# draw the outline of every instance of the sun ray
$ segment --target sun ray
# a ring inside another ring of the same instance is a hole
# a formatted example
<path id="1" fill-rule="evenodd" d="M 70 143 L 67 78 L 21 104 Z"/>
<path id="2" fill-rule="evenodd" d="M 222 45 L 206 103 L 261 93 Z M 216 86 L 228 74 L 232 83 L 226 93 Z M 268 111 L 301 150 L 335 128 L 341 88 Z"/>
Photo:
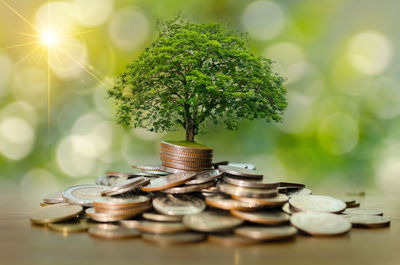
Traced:
<path id="1" fill-rule="evenodd" d="M 35 44 L 37 44 L 40 42 L 38 41 L 34 41 L 25 43 L 21 44 L 18 44 L 6 47 L 0 48 L 0 51 L 11 49 L 21 47 L 27 46 Z"/>
<path id="2" fill-rule="evenodd" d="M 37 47 L 22 58 L 17 61 L 14 65 L 14 67 L 15 67 L 20 64 L 24 61 L 28 59 L 31 56 L 42 47 L 39 47 L 41 46 Z"/>
<path id="3" fill-rule="evenodd" d="M 47 87 L 48 96 L 47 94 L 48 116 L 48 135 L 50 132 L 51 112 L 51 85 L 50 60 L 50 56 L 49 49 L 46 50 L 48 50 L 47 57 L 47 81 L 48 89 Z"/>
<path id="4" fill-rule="evenodd" d="M 38 35 L 22 32 L 14 31 L 15 33 L 26 36 L 35 38 L 39 39 Z"/>
<path id="5" fill-rule="evenodd" d="M 17 11 L 5 1 L 4 0 L 0 0 L 1 4 L 2 3 L 15 14 L 19 17 L 25 22 L 38 32 L 40 32 L 40 30 L 34 25 L 30 22 L 21 14 Z"/>
<path id="6" fill-rule="evenodd" d="M 89 30 L 77 32 L 73 34 L 67 35 L 64 37 L 72 37 L 81 35 L 93 32 L 99 31 L 100 29 L 98 28 L 96 29 Z"/>
<path id="7" fill-rule="evenodd" d="M 40 62 L 43 56 L 45 51 L 46 51 L 46 48 L 42 46 L 41 45 L 42 51 L 39 57 L 38 61 Z"/>
<path id="8" fill-rule="evenodd" d="M 75 62 L 84 70 L 96 80 L 102 85 L 103 85 L 103 87 L 107 88 L 107 86 L 104 81 L 100 79 L 92 72 L 89 69 L 76 59 L 67 52 L 60 47 L 57 48 L 59 49 L 72 60 Z"/>

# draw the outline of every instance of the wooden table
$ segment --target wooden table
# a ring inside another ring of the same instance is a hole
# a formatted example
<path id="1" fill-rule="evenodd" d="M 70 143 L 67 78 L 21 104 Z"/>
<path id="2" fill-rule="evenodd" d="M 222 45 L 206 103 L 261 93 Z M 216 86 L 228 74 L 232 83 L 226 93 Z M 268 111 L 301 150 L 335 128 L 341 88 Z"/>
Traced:
<path id="1" fill-rule="evenodd" d="M 343 264 L 366 265 L 370 264 L 395 265 L 400 264 L 400 197 L 392 199 L 368 195 L 358 199 L 363 207 L 375 207 L 383 210 L 392 220 L 390 228 L 370 229 L 353 229 L 348 235 L 337 237 L 322 237 L 298 236 L 295 240 L 277 243 L 268 243 L 260 245 L 241 247 L 225 247 L 207 242 L 185 245 L 162 247 L 144 242 L 138 239 L 112 241 L 92 238 L 86 233 L 81 233 L 64 235 L 44 228 L 31 225 L 28 216 L 33 209 L 25 204 L 19 194 L 19 190 L 10 188 L 6 190 L 0 188 L 0 265 L 26 264 L 55 265 L 70 264 L 112 265 L 127 264 L 186 264 L 190 265 L 201 264 L 307 264 Z"/>

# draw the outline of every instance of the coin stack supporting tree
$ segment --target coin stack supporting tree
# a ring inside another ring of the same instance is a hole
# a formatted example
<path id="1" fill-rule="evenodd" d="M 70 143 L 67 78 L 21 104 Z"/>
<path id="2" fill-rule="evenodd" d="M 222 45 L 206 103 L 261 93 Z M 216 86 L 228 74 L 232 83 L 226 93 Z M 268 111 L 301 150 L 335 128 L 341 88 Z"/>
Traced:
<path id="1" fill-rule="evenodd" d="M 194 143 L 182 142 L 170 142 L 163 141 L 161 144 L 160 157 L 161 163 L 165 170 L 173 173 L 179 170 L 191 171 L 198 172 L 211 169 L 212 167 L 213 149 L 204 146 L 199 144 Z"/>
<path id="2" fill-rule="evenodd" d="M 207 239 L 211 242 L 228 246 L 257 244 L 272 241 L 292 239 L 300 231 L 315 236 L 341 235 L 350 231 L 352 227 L 388 227 L 391 221 L 380 210 L 356 208 L 360 205 L 353 198 L 341 200 L 329 196 L 315 195 L 301 183 L 281 182 L 264 176 L 254 170 L 249 170 L 255 166 L 243 164 L 248 169 L 229 165 L 221 165 L 216 169 L 199 172 L 181 170 L 173 174 L 162 171 L 166 167 L 132 166 L 140 171 L 129 173 L 110 172 L 106 175 L 98 177 L 96 181 L 99 185 L 80 185 L 67 188 L 64 192 L 51 194 L 43 198 L 43 207 L 34 212 L 30 217 L 32 222 L 39 225 L 47 225 L 50 229 L 64 233 L 86 231 L 93 237 L 113 239 L 140 237 L 144 240 L 159 244 L 191 243 Z"/>

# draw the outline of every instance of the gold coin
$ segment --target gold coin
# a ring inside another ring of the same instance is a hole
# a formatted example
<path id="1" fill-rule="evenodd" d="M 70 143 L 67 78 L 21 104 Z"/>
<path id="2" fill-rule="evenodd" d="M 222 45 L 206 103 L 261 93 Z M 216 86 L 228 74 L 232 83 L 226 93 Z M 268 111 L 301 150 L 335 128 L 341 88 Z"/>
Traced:
<path id="1" fill-rule="evenodd" d="M 55 222 L 76 218 L 83 209 L 81 205 L 71 205 L 67 203 L 59 203 L 61 204 L 56 204 L 48 206 L 43 207 L 35 211 L 30 215 L 30 219 L 33 223 L 38 224 L 43 224 Z"/>
<path id="2" fill-rule="evenodd" d="M 192 157 L 177 155 L 160 152 L 160 159 L 162 160 L 167 159 L 179 161 L 193 162 L 206 163 L 212 163 L 212 157 Z"/>
<path id="3" fill-rule="evenodd" d="M 109 239 L 119 239 L 130 238 L 139 237 L 140 235 L 140 231 L 136 229 L 133 229 L 121 226 L 110 224 L 99 224 L 99 225 L 91 227 L 90 227 L 88 231 L 91 236 L 100 238 Z"/>
<path id="4" fill-rule="evenodd" d="M 64 203 L 64 199 L 62 195 L 62 192 L 55 192 L 57 193 L 53 193 L 46 195 L 43 199 L 43 203 L 48 204 Z"/>
<path id="5" fill-rule="evenodd" d="M 230 230 L 244 223 L 244 221 L 235 217 L 231 215 L 226 211 L 212 210 L 208 210 L 197 214 L 185 215 L 183 218 L 183 223 L 188 227 L 193 230 L 203 232 L 220 232 Z"/>
<path id="6" fill-rule="evenodd" d="M 297 196 L 290 198 L 289 202 L 291 207 L 296 211 L 305 211 L 324 212 L 339 213 L 346 209 L 346 204 L 342 201 L 335 198 L 329 196 L 317 195 L 305 195 L 303 196 Z"/>
<path id="7" fill-rule="evenodd" d="M 190 232 L 181 232 L 183 233 L 165 234 L 154 234 L 146 233 L 142 235 L 143 240 L 153 243 L 160 244 L 160 245 L 181 244 L 192 243 L 202 241 L 205 239 L 205 235 L 200 233 Z"/>
<path id="8" fill-rule="evenodd" d="M 297 228 L 290 226 L 277 226 L 273 227 L 263 226 L 256 225 L 258 226 L 245 226 L 239 227 L 234 230 L 234 233 L 238 235 L 243 237 L 261 241 L 270 241 L 287 239 L 296 236 L 297 232 Z"/>
<path id="9" fill-rule="evenodd" d="M 210 168 L 212 167 L 212 163 L 210 162 L 205 162 L 199 161 L 191 162 L 178 160 L 162 157 L 160 159 L 162 163 L 174 164 L 175 165 L 191 167 L 197 168 L 198 167 Z"/>
<path id="10" fill-rule="evenodd" d="M 163 234 L 176 233 L 187 231 L 188 229 L 183 223 L 179 222 L 165 222 L 145 221 L 141 221 L 138 225 L 137 229 L 138 229 L 143 232 L 159 234 Z"/>
<path id="11" fill-rule="evenodd" d="M 194 178 L 196 174 L 193 172 L 183 172 L 181 173 L 171 174 L 166 176 L 162 176 L 157 178 L 151 179 L 149 184 L 141 188 L 142 190 L 147 192 L 152 191 L 159 191 L 181 185 L 190 180 Z"/>
<path id="12" fill-rule="evenodd" d="M 61 232 L 66 233 L 80 232 L 88 230 L 89 226 L 89 223 L 84 219 L 73 222 L 66 222 L 52 223 L 48 224 L 48 227 L 53 230 Z"/>
<path id="13" fill-rule="evenodd" d="M 277 225 L 281 224 L 288 223 L 290 219 L 289 215 L 283 212 L 278 210 L 264 211 L 255 211 L 249 212 L 237 210 L 231 210 L 230 213 L 234 216 L 243 220 L 251 222 L 256 223 L 271 225 Z"/>
<path id="14" fill-rule="evenodd" d="M 170 163 L 162 161 L 162 164 L 163 166 L 178 169 L 188 171 L 198 172 L 202 171 L 209 170 L 212 168 L 211 165 L 207 167 L 195 167 L 187 166 L 179 164 L 174 163 Z"/>
<path id="15" fill-rule="evenodd" d="M 290 221 L 292 225 L 301 230 L 309 234 L 317 236 L 321 236 L 338 235 L 346 233 L 350 230 L 352 226 L 350 222 L 343 217 L 339 215 L 331 213 L 321 212 L 313 212 L 310 211 L 306 212 L 302 212 L 294 213 L 291 217 Z"/>
<path id="16" fill-rule="evenodd" d="M 98 212 L 93 208 L 87 208 L 85 212 L 87 216 L 88 216 L 92 219 L 99 222 L 114 222 L 129 218 L 139 214 L 145 211 L 146 210 L 145 208 L 141 208 L 141 209 L 136 211 L 120 212 Z M 150 210 L 151 206 L 149 206 Z"/>
<path id="17" fill-rule="evenodd" d="M 230 233 L 221 233 L 217 234 L 212 234 L 208 235 L 208 240 L 211 242 L 225 246 L 236 246 L 251 245 L 256 244 L 261 242 L 260 240 L 256 240 L 244 237 Z"/>
<path id="18" fill-rule="evenodd" d="M 98 213 L 107 213 L 115 215 L 132 215 L 132 216 L 146 211 L 151 209 L 153 204 L 149 203 L 145 205 L 134 206 L 136 207 L 118 208 L 110 208 L 94 207 L 95 211 Z"/>

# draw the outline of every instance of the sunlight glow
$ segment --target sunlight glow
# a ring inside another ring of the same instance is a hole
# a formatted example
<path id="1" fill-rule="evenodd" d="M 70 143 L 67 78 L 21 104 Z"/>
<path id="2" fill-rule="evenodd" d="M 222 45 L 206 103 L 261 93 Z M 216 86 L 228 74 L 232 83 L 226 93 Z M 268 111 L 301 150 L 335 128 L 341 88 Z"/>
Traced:
<path id="1" fill-rule="evenodd" d="M 55 44 L 59 41 L 59 37 L 54 32 L 48 31 L 49 32 L 44 32 L 40 34 L 40 38 L 41 42 L 47 46 L 51 46 Z"/>

